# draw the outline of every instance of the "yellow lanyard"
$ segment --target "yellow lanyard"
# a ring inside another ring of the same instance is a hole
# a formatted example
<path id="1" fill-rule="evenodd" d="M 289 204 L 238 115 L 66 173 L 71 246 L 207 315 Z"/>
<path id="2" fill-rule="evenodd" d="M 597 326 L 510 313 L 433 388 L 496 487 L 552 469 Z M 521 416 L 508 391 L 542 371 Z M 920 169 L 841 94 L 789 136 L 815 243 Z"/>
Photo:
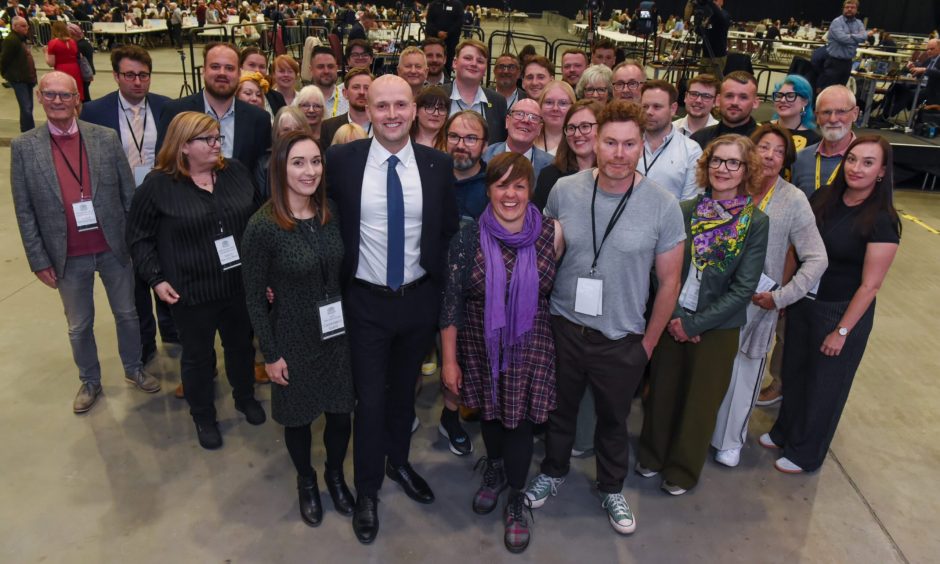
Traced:
<path id="1" fill-rule="evenodd" d="M 332 111 L 330 117 L 336 117 L 336 113 L 338 108 L 338 102 L 340 95 L 339 88 L 334 86 L 334 99 Z M 818 177 L 818 172 L 817 175 Z"/>
<path id="2" fill-rule="evenodd" d="M 759 206 L 760 211 L 765 211 L 767 206 L 775 191 L 776 183 L 774 185 L 767 193 L 763 198 Z"/>
<path id="3" fill-rule="evenodd" d="M 821 156 L 817 151 L 816 157 L 815 180 L 815 190 L 817 190 L 821 187 L 820 180 Z M 841 161 L 834 169 L 829 177 L 827 181 L 827 185 L 832 183 L 839 170 L 841 165 Z"/>

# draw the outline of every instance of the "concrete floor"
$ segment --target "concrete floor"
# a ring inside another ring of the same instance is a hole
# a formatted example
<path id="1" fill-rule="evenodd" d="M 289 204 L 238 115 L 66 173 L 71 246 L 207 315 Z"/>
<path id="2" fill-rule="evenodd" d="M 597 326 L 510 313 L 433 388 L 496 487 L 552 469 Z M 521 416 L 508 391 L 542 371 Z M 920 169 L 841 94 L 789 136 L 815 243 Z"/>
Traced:
<path id="1" fill-rule="evenodd" d="M 454 458 L 435 429 L 441 403 L 434 377 L 429 377 L 417 403 L 422 425 L 413 438 L 412 462 L 436 490 L 437 502 L 419 507 L 390 482 L 381 493 L 381 531 L 375 544 L 366 548 L 355 541 L 349 521 L 335 513 L 327 500 L 323 526 L 311 530 L 298 519 L 293 471 L 277 424 L 250 427 L 233 408 L 225 378 L 219 378 L 218 397 L 225 448 L 211 453 L 198 448 L 185 402 L 171 396 L 179 380 L 177 352 L 162 350 L 150 368 L 165 382 L 162 392 L 146 396 L 122 382 L 112 320 L 101 285 L 95 291 L 100 314 L 96 330 L 104 374 L 104 396 L 88 415 L 75 416 L 69 407 L 78 384 L 59 298 L 30 274 L 17 231 L 9 190 L 0 199 L 0 349 L 10 382 L 0 389 L 0 442 L 3 446 L 0 498 L 0 562 L 440 562 L 453 557 L 469 562 L 520 561 L 503 549 L 499 513 L 481 517 L 471 513 L 470 501 L 479 479 L 470 470 L 483 447 L 477 425 L 469 425 L 477 451 L 472 458 Z M 940 261 L 939 237 L 906 218 L 900 252 L 880 294 L 874 331 L 826 464 L 815 474 L 791 476 L 774 471 L 772 454 L 756 445 L 756 437 L 772 425 L 776 409 L 757 409 L 740 467 L 731 470 L 708 461 L 699 486 L 679 499 L 662 494 L 656 481 L 630 475 L 624 491 L 638 518 L 638 531 L 628 538 L 610 529 L 598 497 L 591 492 L 594 459 L 575 461 L 569 480 L 545 507 L 535 511 L 532 544 L 522 558 L 547 564 L 589 560 L 599 562 L 936 562 L 940 547 L 940 480 L 940 418 L 937 413 L 935 336 L 940 328 L 935 265 Z M 940 201 L 934 193 L 898 192 L 897 206 L 931 227 L 940 228 Z M 0 136 L 16 121 L 16 107 L 10 90 L 0 90 Z M 179 89 L 178 77 L 158 76 L 154 90 L 174 97 Z M 157 68 L 174 68 L 175 51 L 156 52 Z M 0 148 L 0 178 L 9 178 L 9 148 Z M 634 440 L 642 418 L 638 403 L 630 421 Z M 322 469 L 324 453 L 318 438 L 313 463 Z M 105 75 L 92 88 L 97 95 L 107 91 Z M 269 388 L 260 386 L 258 394 L 268 409 Z"/>

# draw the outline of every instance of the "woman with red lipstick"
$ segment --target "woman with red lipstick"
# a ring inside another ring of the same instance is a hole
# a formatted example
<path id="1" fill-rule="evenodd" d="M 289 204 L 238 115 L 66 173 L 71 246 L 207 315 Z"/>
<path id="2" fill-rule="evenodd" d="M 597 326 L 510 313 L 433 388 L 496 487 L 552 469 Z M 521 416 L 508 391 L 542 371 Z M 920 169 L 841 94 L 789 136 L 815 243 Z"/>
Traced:
<path id="1" fill-rule="evenodd" d="M 815 300 L 803 299 L 788 308 L 783 367 L 783 401 L 777 421 L 770 432 L 761 436 L 758 442 L 766 448 L 781 449 L 774 468 L 786 474 L 818 470 L 824 461 L 865 349 L 873 323 L 876 296 L 897 252 L 901 233 L 900 221 L 892 202 L 893 182 L 892 147 L 881 136 L 860 136 L 848 147 L 834 182 L 814 193 L 810 201 L 830 263 L 820 282 Z"/>
<path id="2" fill-rule="evenodd" d="M 750 195 L 758 191 L 763 175 L 762 162 L 751 139 L 738 135 L 721 135 L 708 144 L 698 161 L 696 179 L 705 192 L 691 200 L 681 202 L 687 237 L 682 278 L 684 282 L 671 320 L 652 357 L 649 395 L 645 408 L 636 472 L 647 479 L 662 473 L 661 488 L 670 495 L 680 496 L 696 485 L 705 462 L 719 407 L 729 386 L 733 363 L 738 347 L 740 329 L 746 322 L 746 308 L 758 286 L 765 260 L 769 219 L 754 203 Z"/>
<path id="3" fill-rule="evenodd" d="M 546 421 L 549 412 L 555 408 L 555 351 L 549 320 L 549 297 L 554 281 L 556 261 L 563 251 L 563 236 L 557 220 L 544 219 L 536 207 L 529 202 L 533 177 L 532 165 L 522 154 L 502 152 L 488 163 L 486 173 L 487 192 L 490 202 L 477 223 L 468 224 L 456 235 L 450 246 L 447 282 L 440 320 L 443 359 L 442 376 L 446 387 L 461 397 L 464 405 L 481 410 L 481 429 L 487 453 L 477 465 L 483 467 L 483 480 L 471 504 L 475 514 L 488 514 L 496 508 L 500 493 L 508 487 L 510 491 L 504 511 L 504 545 L 513 553 L 523 552 L 530 541 L 524 491 L 533 450 L 533 427 Z"/>

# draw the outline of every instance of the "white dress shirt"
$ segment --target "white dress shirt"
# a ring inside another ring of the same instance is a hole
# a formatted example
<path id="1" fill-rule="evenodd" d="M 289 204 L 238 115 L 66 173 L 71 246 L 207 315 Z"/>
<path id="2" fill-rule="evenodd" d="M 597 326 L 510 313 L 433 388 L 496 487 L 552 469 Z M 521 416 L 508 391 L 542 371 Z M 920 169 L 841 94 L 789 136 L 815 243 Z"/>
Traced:
<path id="1" fill-rule="evenodd" d="M 455 82 L 452 90 L 451 99 L 452 102 L 449 114 L 452 115 L 460 111 L 471 110 L 480 114 L 486 119 L 486 109 L 490 104 L 482 87 L 478 87 L 477 91 L 474 98 L 470 105 L 465 104 L 461 97 Z"/>
<path id="2" fill-rule="evenodd" d="M 691 136 L 693 132 L 689 129 L 687 124 L 688 116 L 683 117 L 673 121 L 673 126 L 683 135 L 687 137 Z M 709 113 L 706 125 L 703 127 L 709 127 L 718 123 L 718 120 Z"/>
<path id="3" fill-rule="evenodd" d="M 393 154 L 377 141 L 372 141 L 370 148 L 363 177 L 360 211 L 360 228 L 359 261 L 355 277 L 364 281 L 383 286 L 387 285 L 387 251 L 388 235 L 387 188 L 388 158 Z M 405 215 L 404 220 L 405 233 L 404 246 L 404 271 L 403 284 L 411 283 L 425 275 L 426 271 L 420 265 L 420 244 L 422 228 L 423 197 L 421 180 L 412 145 L 409 141 L 396 155 L 400 161 L 396 169 L 403 189 Z"/>
<path id="4" fill-rule="evenodd" d="M 142 163 L 136 161 L 137 151 L 132 133 L 131 125 L 134 116 L 132 108 L 134 105 L 127 101 L 119 91 L 118 96 L 118 121 L 123 148 L 132 169 L 138 166 L 143 166 L 149 169 L 153 168 L 155 160 L 155 149 L 157 138 L 157 125 L 150 105 L 146 98 L 137 105 L 146 109 L 145 113 L 141 115 L 144 127 L 144 133 L 141 151 Z M 141 139 L 135 141 L 140 144 Z"/>
<path id="5" fill-rule="evenodd" d="M 658 184 L 676 197 L 680 201 L 694 198 L 698 194 L 699 190 L 695 177 L 697 161 L 703 152 L 699 144 L 678 132 L 677 127 L 673 127 L 656 151 L 652 151 L 644 135 L 644 152 L 637 164 L 638 171 Z"/>

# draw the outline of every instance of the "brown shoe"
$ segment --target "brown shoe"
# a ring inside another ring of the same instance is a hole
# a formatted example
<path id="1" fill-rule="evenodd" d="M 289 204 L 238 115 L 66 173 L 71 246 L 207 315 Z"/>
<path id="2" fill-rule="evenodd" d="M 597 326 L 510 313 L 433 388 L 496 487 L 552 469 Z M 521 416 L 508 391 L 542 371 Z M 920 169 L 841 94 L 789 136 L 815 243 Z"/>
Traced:
<path id="1" fill-rule="evenodd" d="M 778 384 L 777 380 L 774 380 L 766 387 L 761 390 L 755 405 L 762 407 L 772 406 L 782 401 L 782 384 Z"/>
<path id="2" fill-rule="evenodd" d="M 179 399 L 184 399 L 184 391 L 182 383 L 180 383 L 176 388 L 174 392 L 174 396 Z"/>
<path id="3" fill-rule="evenodd" d="M 261 384 L 265 384 L 270 383 L 270 380 L 266 373 L 265 367 L 264 363 L 258 363 L 256 362 L 254 366 L 254 378 L 256 383 Z"/>
<path id="4" fill-rule="evenodd" d="M 469 408 L 462 405 L 459 408 L 460 416 L 463 421 L 469 422 L 478 421 L 480 418 L 480 410 L 475 408 Z"/>
<path id="5" fill-rule="evenodd" d="M 101 393 L 102 389 L 100 384 L 90 383 L 82 383 L 78 392 L 73 402 L 73 412 L 77 414 L 89 411 L 94 404 Z"/>

